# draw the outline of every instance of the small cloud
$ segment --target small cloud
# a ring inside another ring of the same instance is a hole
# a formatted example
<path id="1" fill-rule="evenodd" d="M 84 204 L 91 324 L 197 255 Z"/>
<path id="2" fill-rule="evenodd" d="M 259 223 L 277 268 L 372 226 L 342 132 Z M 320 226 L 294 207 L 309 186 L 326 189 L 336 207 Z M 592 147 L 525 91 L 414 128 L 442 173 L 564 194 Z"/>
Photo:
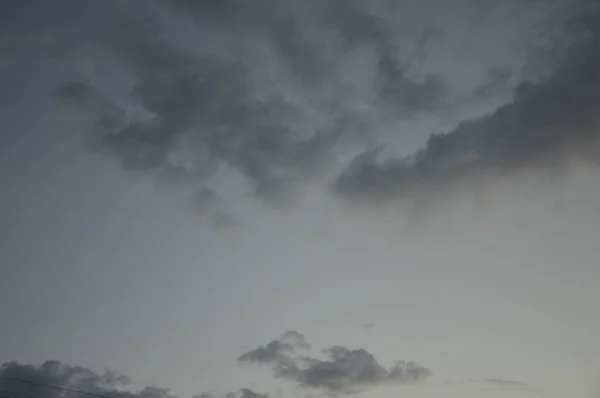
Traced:
<path id="1" fill-rule="evenodd" d="M 381 385 L 400 385 L 418 383 L 426 380 L 433 374 L 430 370 L 412 361 L 399 361 L 390 368 L 386 368 L 379 364 L 373 355 L 364 349 L 352 349 L 342 346 L 334 346 L 323 350 L 324 359 L 295 355 L 295 345 L 285 343 L 280 340 L 274 340 L 267 344 L 242 354 L 238 359 L 239 362 L 245 362 L 269 366 L 276 377 L 293 381 L 300 387 L 319 390 L 332 394 L 350 394 Z"/>

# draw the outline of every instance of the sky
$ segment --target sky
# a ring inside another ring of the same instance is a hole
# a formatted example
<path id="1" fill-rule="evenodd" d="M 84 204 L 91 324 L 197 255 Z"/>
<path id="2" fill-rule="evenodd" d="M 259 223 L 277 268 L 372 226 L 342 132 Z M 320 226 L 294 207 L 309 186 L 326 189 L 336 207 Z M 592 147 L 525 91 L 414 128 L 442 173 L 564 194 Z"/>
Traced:
<path id="1" fill-rule="evenodd" d="M 110 398 L 147 398 L 505 397 L 600 398 L 600 333 L 598 247 L 600 243 L 600 11 L 596 0 L 198 0 L 60 1 L 4 0 L 0 7 L 0 394 L 8 397 L 55 398 L 58 390 L 17 382 L 14 378 L 95 393 Z"/>

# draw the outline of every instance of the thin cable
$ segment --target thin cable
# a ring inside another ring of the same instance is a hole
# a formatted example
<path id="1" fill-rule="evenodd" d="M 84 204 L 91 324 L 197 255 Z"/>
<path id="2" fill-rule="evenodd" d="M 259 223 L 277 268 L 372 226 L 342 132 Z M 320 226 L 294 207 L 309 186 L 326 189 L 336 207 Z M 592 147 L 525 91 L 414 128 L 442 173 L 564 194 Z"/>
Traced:
<path id="1" fill-rule="evenodd" d="M 33 385 L 50 388 L 60 390 L 72 392 L 95 397 L 102 398 L 112 398 L 105 395 L 98 394 L 89 392 L 72 389 L 64 387 L 60 387 L 31 381 L 22 379 L 5 376 L 0 376 L 0 379 L 3 379 L 21 383 Z M 36 398 L 34 397 L 24 396 L 20 398 Z M 11 394 L 13 393 L 0 391 L 0 393 L 6 393 Z"/>

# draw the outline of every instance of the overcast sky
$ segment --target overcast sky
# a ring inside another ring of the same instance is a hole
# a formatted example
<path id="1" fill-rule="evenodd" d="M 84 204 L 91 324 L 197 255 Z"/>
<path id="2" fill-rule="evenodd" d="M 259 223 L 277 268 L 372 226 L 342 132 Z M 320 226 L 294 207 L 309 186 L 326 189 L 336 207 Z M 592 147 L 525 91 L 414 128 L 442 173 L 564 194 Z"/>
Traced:
<path id="1" fill-rule="evenodd" d="M 173 0 L 169 1 L 3 0 L 0 9 L 0 392 L 55 398 L 56 391 L 3 379 L 9 377 L 94 392 L 113 398 L 197 398 L 444 397 L 528 396 L 597 398 L 600 393 L 600 274 L 598 250 L 600 237 L 600 19 L 595 0 Z"/>

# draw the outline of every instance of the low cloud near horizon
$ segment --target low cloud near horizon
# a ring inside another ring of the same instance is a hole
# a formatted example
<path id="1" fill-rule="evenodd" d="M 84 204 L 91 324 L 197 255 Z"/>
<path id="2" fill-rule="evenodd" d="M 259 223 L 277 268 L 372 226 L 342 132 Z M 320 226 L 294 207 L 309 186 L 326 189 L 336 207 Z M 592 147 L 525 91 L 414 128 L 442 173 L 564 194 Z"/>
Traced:
<path id="1" fill-rule="evenodd" d="M 335 345 L 323 350 L 324 360 L 306 355 L 311 346 L 302 334 L 296 331 L 287 331 L 277 339 L 244 353 L 236 359 L 239 364 L 252 364 L 270 367 L 274 377 L 294 382 L 301 389 L 310 389 L 328 394 L 353 394 L 383 385 L 396 386 L 408 385 L 426 381 L 433 375 L 432 371 L 412 361 L 397 361 L 393 367 L 386 368 L 379 364 L 375 357 L 364 349 L 350 349 L 339 345 Z M 0 390 L 10 394 L 24 394 L 37 398 L 52 398 L 55 391 L 45 387 L 18 382 L 18 380 L 84 391 L 112 398 L 177 398 L 170 394 L 170 390 L 156 387 L 146 387 L 138 391 L 127 391 L 131 386 L 131 380 L 126 376 L 110 370 L 99 373 L 85 367 L 73 366 L 57 361 L 47 361 L 38 366 L 21 364 L 13 360 L 0 365 Z M 268 394 L 258 393 L 245 387 L 225 394 L 217 394 L 210 392 L 199 394 L 194 398 L 209 398 L 221 396 L 228 398 L 266 398 Z"/>
<path id="2" fill-rule="evenodd" d="M 272 367 L 274 377 L 294 381 L 301 390 L 309 389 L 329 395 L 352 395 L 385 385 L 398 387 L 427 381 L 434 375 L 430 370 L 413 362 L 400 361 L 389 369 L 383 368 L 370 353 L 363 349 L 350 349 L 340 346 L 334 346 L 322 351 L 327 359 L 323 360 L 302 355 L 294 356 L 292 351 L 299 350 L 301 354 L 308 348 L 302 335 L 293 331 L 283 334 L 280 338 L 241 355 L 238 359 L 238 363 L 250 363 Z M 4 362 L 0 366 L 0 395 L 11 397 L 54 398 L 58 389 L 65 388 L 75 391 L 60 391 L 61 396 L 81 396 L 75 392 L 79 391 L 109 398 L 178 398 L 167 388 L 161 388 L 154 385 L 136 389 L 132 380 L 124 374 L 108 369 L 101 372 L 82 366 L 72 366 L 66 363 L 54 360 L 48 360 L 38 365 L 24 364 L 17 361 Z M 481 390 L 531 392 L 539 392 L 523 382 L 498 378 L 470 379 L 469 384 L 480 385 Z M 273 393 L 257 392 L 245 386 L 225 393 L 209 391 L 196 394 L 191 398 L 269 398 Z M 302 338 L 293 344 L 289 342 L 290 333 Z"/>
<path id="3" fill-rule="evenodd" d="M 372 354 L 362 348 L 353 349 L 338 345 L 322 350 L 325 359 L 313 358 L 296 352 L 297 348 L 306 349 L 308 345 L 304 337 L 296 331 L 291 331 L 265 345 L 244 353 L 238 359 L 238 363 L 248 363 L 270 367 L 275 377 L 293 381 L 301 388 L 310 388 L 324 391 L 328 393 L 338 393 L 349 394 L 384 385 L 402 385 L 423 382 L 432 376 L 432 371 L 412 361 L 397 361 L 395 365 L 389 368 L 383 367 Z M 290 334 L 300 337 L 298 344 L 288 342 Z"/>

